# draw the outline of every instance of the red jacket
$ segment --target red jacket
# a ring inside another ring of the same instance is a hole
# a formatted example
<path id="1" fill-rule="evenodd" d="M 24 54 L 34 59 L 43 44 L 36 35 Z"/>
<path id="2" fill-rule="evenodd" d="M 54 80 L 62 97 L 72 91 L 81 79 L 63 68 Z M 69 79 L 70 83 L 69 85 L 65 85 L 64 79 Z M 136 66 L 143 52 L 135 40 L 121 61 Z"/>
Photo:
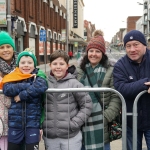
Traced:
<path id="1" fill-rule="evenodd" d="M 73 56 L 73 55 L 72 51 L 69 51 L 68 54 L 69 56 Z"/>

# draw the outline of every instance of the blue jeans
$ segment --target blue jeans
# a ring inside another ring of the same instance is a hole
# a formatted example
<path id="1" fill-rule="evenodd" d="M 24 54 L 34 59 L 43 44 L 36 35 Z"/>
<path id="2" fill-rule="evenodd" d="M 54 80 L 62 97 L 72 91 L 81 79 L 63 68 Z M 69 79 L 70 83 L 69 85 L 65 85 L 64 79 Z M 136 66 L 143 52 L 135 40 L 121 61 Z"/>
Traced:
<path id="1" fill-rule="evenodd" d="M 150 130 L 146 130 L 148 131 L 138 131 L 137 134 L 137 150 L 142 150 L 142 144 L 143 134 L 145 137 L 146 142 L 147 146 L 147 149 L 150 150 Z M 132 147 L 133 130 L 129 127 L 127 125 L 127 150 L 133 150 Z"/>
<path id="2" fill-rule="evenodd" d="M 111 150 L 110 145 L 110 143 L 106 143 L 104 146 L 104 150 Z"/>
<path id="3" fill-rule="evenodd" d="M 103 146 L 105 147 L 104 150 L 111 150 L 110 147 L 110 143 L 107 143 Z M 83 144 L 81 150 L 85 150 L 85 148 Z"/>

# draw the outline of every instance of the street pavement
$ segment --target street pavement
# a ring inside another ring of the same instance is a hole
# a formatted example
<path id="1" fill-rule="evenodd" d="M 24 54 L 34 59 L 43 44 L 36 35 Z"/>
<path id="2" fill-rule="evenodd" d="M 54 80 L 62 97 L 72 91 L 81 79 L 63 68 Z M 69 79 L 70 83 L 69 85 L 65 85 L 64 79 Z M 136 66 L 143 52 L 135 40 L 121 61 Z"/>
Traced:
<path id="1" fill-rule="evenodd" d="M 119 51 L 114 49 L 112 49 L 110 54 L 109 50 L 108 52 L 107 50 L 106 53 L 110 59 L 116 61 L 120 58 L 124 56 L 126 53 L 124 50 Z M 116 140 L 112 142 L 111 143 L 111 150 L 122 150 L 122 139 L 118 139 L 120 140 Z M 36 67 L 39 68 L 42 70 L 48 75 L 48 74 L 50 70 L 49 64 L 46 64 L 46 67 L 44 64 Z M 77 66 L 78 63 L 76 58 L 75 57 L 70 60 L 69 61 L 70 66 L 73 65 Z M 38 150 L 45 150 L 44 146 L 44 142 L 43 139 L 40 143 L 40 149 Z M 142 150 L 147 150 L 146 146 L 145 139 L 143 139 L 143 145 Z"/>

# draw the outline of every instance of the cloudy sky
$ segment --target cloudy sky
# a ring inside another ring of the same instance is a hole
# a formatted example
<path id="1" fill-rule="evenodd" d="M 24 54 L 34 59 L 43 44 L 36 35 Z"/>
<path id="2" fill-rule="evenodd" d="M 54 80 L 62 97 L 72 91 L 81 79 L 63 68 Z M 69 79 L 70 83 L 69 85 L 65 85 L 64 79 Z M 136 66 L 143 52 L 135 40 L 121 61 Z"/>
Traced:
<path id="1" fill-rule="evenodd" d="M 101 29 L 105 32 L 104 33 L 105 40 L 110 42 L 115 33 L 119 31 L 120 28 L 125 27 L 126 27 L 126 21 L 128 16 L 142 16 L 143 14 L 143 5 L 139 5 L 137 2 L 143 3 L 143 0 L 84 0 L 84 5 L 85 3 L 84 10 L 84 19 L 92 22 L 92 24 L 95 24 L 96 28 L 97 29 Z"/>

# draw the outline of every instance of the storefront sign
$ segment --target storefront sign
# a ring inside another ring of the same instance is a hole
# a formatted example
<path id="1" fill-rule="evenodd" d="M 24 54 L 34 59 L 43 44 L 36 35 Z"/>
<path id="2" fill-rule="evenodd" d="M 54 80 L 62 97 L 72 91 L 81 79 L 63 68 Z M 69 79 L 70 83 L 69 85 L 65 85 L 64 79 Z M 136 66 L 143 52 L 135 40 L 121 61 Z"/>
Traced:
<path id="1" fill-rule="evenodd" d="M 58 43 L 58 51 L 60 48 L 60 43 Z"/>
<path id="2" fill-rule="evenodd" d="M 51 42 L 47 41 L 47 55 L 50 55 L 50 43 Z"/>
<path id="3" fill-rule="evenodd" d="M 53 53 L 56 49 L 56 43 L 53 43 Z"/>
<path id="4" fill-rule="evenodd" d="M 61 32 L 61 41 L 64 42 L 65 42 L 66 38 L 66 29 L 62 29 Z"/>
<path id="5" fill-rule="evenodd" d="M 78 47 L 78 42 L 74 42 L 74 47 Z"/>
<path id="6" fill-rule="evenodd" d="M 73 28 L 78 28 L 78 0 L 73 0 Z"/>
<path id="7" fill-rule="evenodd" d="M 32 49 L 33 54 L 35 54 L 35 39 L 33 38 L 29 38 L 29 48 Z"/>
<path id="8" fill-rule="evenodd" d="M 62 44 L 62 50 L 64 50 L 64 44 Z"/>
<path id="9" fill-rule="evenodd" d="M 0 24 L 6 25 L 7 24 L 6 15 L 6 0 L 0 0 Z"/>
<path id="10" fill-rule="evenodd" d="M 44 42 L 40 41 L 39 42 L 39 55 L 44 55 Z"/>

